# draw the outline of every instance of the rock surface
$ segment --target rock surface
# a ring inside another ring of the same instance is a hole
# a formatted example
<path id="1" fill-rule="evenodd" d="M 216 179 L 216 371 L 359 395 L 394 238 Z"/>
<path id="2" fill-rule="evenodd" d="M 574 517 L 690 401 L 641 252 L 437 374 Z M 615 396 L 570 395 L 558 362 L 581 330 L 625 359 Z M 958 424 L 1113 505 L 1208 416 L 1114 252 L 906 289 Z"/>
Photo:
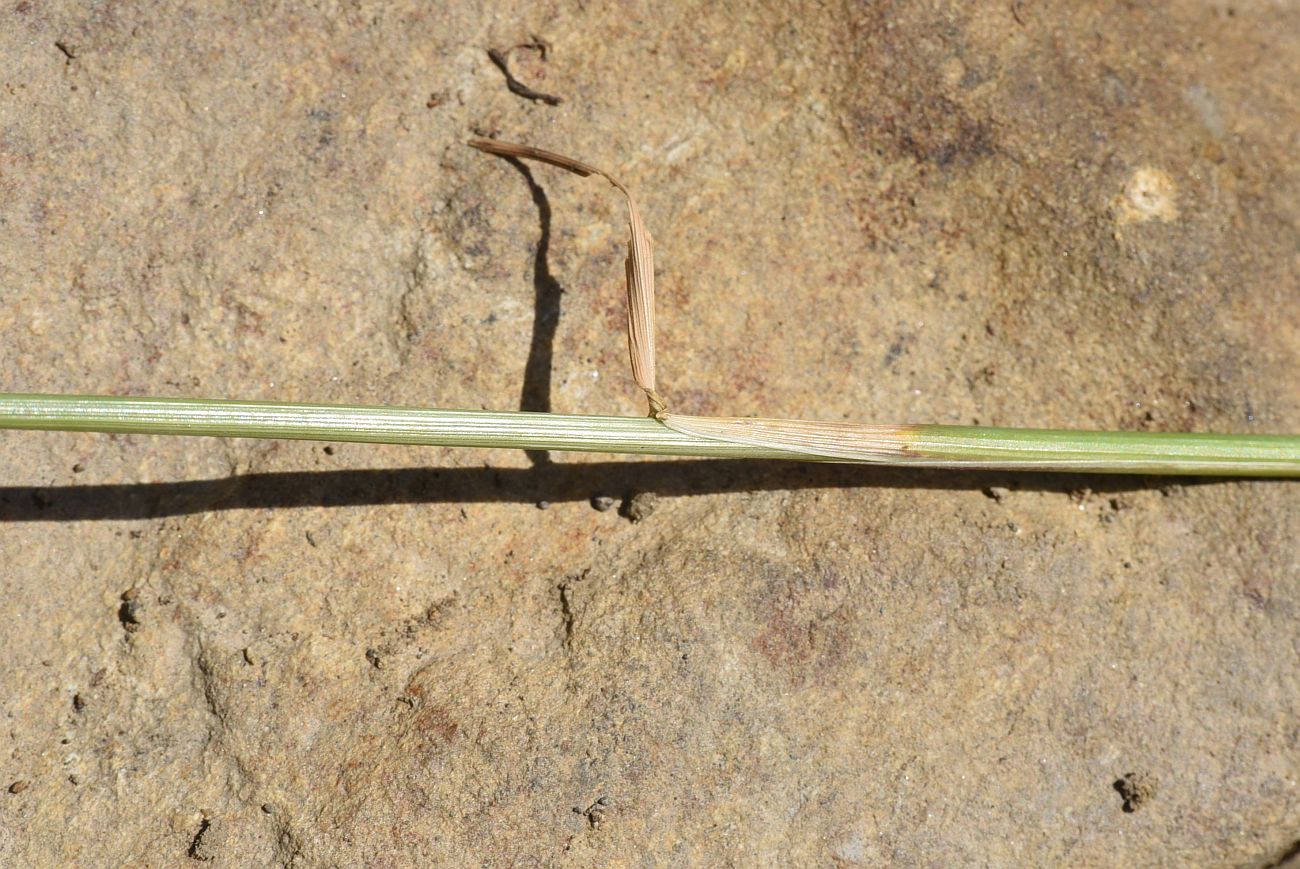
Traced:
<path id="1" fill-rule="evenodd" d="M 1 437 L 0 865 L 670 865 L 1270 865 L 1300 839 L 1300 487 L 1287 483 L 940 473 L 276 442 L 8 432 Z M 483 132 L 563 151 L 614 171 L 640 194 L 659 254 L 661 389 L 679 411 L 843 419 L 1257 432 L 1300 430 L 1300 9 L 1280 3 L 790 3 L 725 11 L 707 3 L 441 5 L 409 2 L 94 4 L 7 0 L 0 12 L 0 356 L 6 389 L 641 413 L 622 342 L 622 205 L 608 187 L 540 166 L 522 170 L 462 145 Z M 563 100 L 556 106 L 512 94 L 487 49 L 500 48 L 520 83 Z M 657 507 L 636 524 L 606 506 L 644 491 Z"/>

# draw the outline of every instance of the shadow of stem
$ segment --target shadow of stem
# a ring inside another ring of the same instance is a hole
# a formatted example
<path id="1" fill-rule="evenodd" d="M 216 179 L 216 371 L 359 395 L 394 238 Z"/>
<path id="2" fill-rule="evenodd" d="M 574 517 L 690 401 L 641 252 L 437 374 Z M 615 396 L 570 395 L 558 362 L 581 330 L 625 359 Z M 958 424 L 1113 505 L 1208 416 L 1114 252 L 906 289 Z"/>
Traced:
<path id="1" fill-rule="evenodd" d="M 1118 492 L 1154 488 L 1175 482 L 1170 478 L 1105 475 L 954 471 L 757 460 L 708 459 L 563 463 L 549 462 L 529 468 L 436 468 L 258 473 L 202 481 L 37 487 L 0 487 L 0 522 L 146 519 L 223 510 L 440 503 L 520 503 L 584 501 L 598 495 L 621 497 L 644 490 L 671 497 L 747 492 L 861 488 L 966 491 L 1003 487 L 1014 490 L 1068 493 L 1087 488 L 1097 492 Z M 1178 485 L 1223 484 L 1222 480 L 1179 478 Z"/>

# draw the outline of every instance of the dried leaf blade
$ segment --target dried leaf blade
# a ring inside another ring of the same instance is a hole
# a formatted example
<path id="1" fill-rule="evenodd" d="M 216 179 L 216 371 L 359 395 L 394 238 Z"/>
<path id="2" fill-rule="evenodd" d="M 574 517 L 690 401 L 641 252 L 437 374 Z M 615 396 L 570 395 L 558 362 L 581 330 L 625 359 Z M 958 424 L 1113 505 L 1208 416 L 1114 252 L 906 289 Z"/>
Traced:
<path id="1" fill-rule="evenodd" d="M 652 239 L 646 227 L 635 198 L 623 184 L 603 170 L 569 157 L 531 146 L 483 138 L 469 140 L 470 145 L 482 151 L 507 158 L 536 160 L 584 176 L 599 175 L 622 193 L 627 201 L 630 239 L 625 264 L 629 356 L 634 380 L 647 396 L 652 416 L 660 417 L 667 407 L 656 389 L 655 316 L 655 295 Z"/>

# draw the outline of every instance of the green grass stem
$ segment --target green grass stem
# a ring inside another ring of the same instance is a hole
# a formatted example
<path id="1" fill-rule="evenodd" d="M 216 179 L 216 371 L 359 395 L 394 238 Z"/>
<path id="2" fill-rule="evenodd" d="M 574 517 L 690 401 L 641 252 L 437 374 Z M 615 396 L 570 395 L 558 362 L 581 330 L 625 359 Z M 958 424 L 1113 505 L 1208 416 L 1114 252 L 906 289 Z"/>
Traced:
<path id="1" fill-rule="evenodd" d="M 845 461 L 807 450 L 734 442 L 678 431 L 650 418 L 194 399 L 22 394 L 0 394 L 0 429 L 236 437 L 706 457 Z M 936 467 L 1264 477 L 1300 477 L 1300 436 L 1103 432 L 925 425 L 897 427 L 893 447 L 899 454 L 873 456 L 871 463 Z"/>

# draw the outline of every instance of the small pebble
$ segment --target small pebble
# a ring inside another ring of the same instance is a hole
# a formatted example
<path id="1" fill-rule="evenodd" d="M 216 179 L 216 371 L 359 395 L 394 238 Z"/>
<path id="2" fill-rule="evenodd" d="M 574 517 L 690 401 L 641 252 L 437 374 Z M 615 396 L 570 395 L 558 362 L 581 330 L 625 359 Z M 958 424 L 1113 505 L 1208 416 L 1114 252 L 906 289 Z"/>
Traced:
<path id="1" fill-rule="evenodd" d="M 8 788 L 9 793 L 14 794 L 19 794 L 26 790 L 30 784 L 30 780 L 17 780 L 10 784 Z"/>
<path id="2" fill-rule="evenodd" d="M 267 814 L 275 814 L 276 811 L 275 806 L 269 803 L 264 803 L 261 807 L 262 811 Z"/>
<path id="3" fill-rule="evenodd" d="M 1130 772 L 1113 783 L 1113 787 L 1120 795 L 1122 799 L 1122 810 L 1126 813 L 1133 813 L 1152 800 L 1157 792 L 1157 782 L 1153 776 L 1143 773 Z"/>
<path id="4" fill-rule="evenodd" d="M 606 512 L 613 508 L 616 502 L 614 498 L 606 495 L 595 495 L 590 500 L 591 506 L 596 510 L 600 512 Z"/>
<path id="5" fill-rule="evenodd" d="M 539 500 L 536 504 L 537 509 L 541 510 L 545 510 L 549 509 L 551 505 L 549 501 L 545 500 Z"/>
<path id="6" fill-rule="evenodd" d="M 133 587 L 122 593 L 121 600 L 118 610 L 118 618 L 126 632 L 133 632 L 141 628 L 143 607 L 138 598 L 138 591 Z"/>
<path id="7" fill-rule="evenodd" d="M 626 518 L 635 523 L 645 520 L 654 512 L 658 505 L 658 496 L 652 492 L 641 492 L 633 495 L 625 501 L 620 512 Z"/>
<path id="8" fill-rule="evenodd" d="M 984 495 L 998 503 L 1002 503 L 1008 498 L 1011 493 L 1007 487 L 991 486 L 983 490 Z"/>

